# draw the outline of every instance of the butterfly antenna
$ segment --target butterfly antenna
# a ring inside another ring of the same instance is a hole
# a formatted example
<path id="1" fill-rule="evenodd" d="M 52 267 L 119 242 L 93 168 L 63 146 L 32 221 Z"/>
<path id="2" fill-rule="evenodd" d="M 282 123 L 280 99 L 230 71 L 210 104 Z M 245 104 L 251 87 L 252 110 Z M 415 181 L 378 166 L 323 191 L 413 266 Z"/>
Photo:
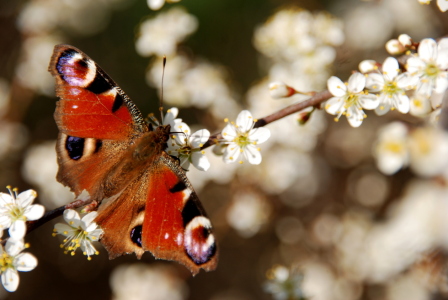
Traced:
<path id="1" fill-rule="evenodd" d="M 166 63 L 166 56 L 163 56 L 163 63 L 162 74 L 161 85 L 161 89 L 160 104 L 159 109 L 161 117 L 161 122 L 163 125 L 163 98 L 164 80 L 164 75 Z"/>

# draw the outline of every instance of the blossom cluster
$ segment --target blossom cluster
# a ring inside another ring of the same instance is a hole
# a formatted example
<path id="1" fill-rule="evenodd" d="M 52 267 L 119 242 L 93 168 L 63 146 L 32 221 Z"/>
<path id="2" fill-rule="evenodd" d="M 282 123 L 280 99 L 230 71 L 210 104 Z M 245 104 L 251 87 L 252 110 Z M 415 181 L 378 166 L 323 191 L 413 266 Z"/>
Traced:
<path id="1" fill-rule="evenodd" d="M 383 115 L 390 110 L 397 110 L 402 113 L 409 113 L 420 116 L 428 113 L 432 110 L 441 110 L 441 97 L 448 87 L 448 38 L 443 38 L 438 43 L 432 39 L 425 39 L 420 42 L 418 49 L 418 54 L 413 55 L 407 60 L 405 72 L 401 72 L 399 62 L 394 57 L 388 57 L 382 65 L 374 61 L 364 61 L 360 63 L 360 69 L 364 74 L 356 72 L 350 76 L 348 83 L 344 83 L 338 78 L 333 76 L 327 81 L 328 89 L 333 97 L 327 101 L 325 108 L 328 113 L 335 115 L 337 121 L 342 115 L 346 115 L 348 121 L 352 127 L 359 127 L 367 116 L 362 109 L 374 109 L 377 115 Z M 402 47 L 411 46 L 410 38 L 406 39 L 401 36 L 401 43 Z M 408 90 L 413 92 L 410 99 L 407 94 Z M 381 71 L 377 68 L 381 65 Z"/>
<path id="2" fill-rule="evenodd" d="M 411 130 L 400 122 L 393 122 L 383 126 L 380 130 L 374 151 L 377 162 L 378 169 L 388 175 L 392 174 L 403 168 L 409 166 L 417 175 L 425 177 L 431 177 L 441 175 L 447 176 L 446 171 L 448 164 L 446 158 L 448 155 L 448 136 L 446 132 L 434 126 L 427 126 Z"/>
<path id="3" fill-rule="evenodd" d="M 214 147 L 217 149 L 214 153 L 223 155 L 223 159 L 225 163 L 229 163 L 236 162 L 243 163 L 243 160 L 239 159 L 240 156 L 244 157 L 250 164 L 260 164 L 262 159 L 258 145 L 266 141 L 270 136 L 270 131 L 266 128 L 253 128 L 255 123 L 250 111 L 244 110 L 238 116 L 236 122 L 229 122 L 222 131 L 222 140 Z M 168 144 L 167 153 L 179 158 L 181 167 L 185 170 L 189 170 L 190 163 L 200 171 L 207 171 L 211 164 L 205 155 L 205 151 L 201 149 L 209 139 L 211 133 L 206 129 L 202 129 L 192 133 L 189 126 L 177 117 L 178 112 L 178 108 L 170 108 L 165 117 L 164 124 L 171 124 L 171 132 Z"/>
<path id="4" fill-rule="evenodd" d="M 141 24 L 136 45 L 137 52 L 143 56 L 156 56 L 150 61 L 146 78 L 149 85 L 161 91 L 162 65 L 163 55 L 167 60 L 167 67 L 164 74 L 163 99 L 164 103 L 180 107 L 194 106 L 200 109 L 208 108 L 213 115 L 221 119 L 231 114 L 235 114 L 238 110 L 235 93 L 228 85 L 229 77 L 226 69 L 201 57 L 193 59 L 178 47 L 186 38 L 197 30 L 198 26 L 197 18 L 181 7 L 173 7 L 165 12 L 161 12 L 154 17 L 149 18 Z"/>
<path id="5" fill-rule="evenodd" d="M 37 265 L 37 259 L 31 253 L 22 253 L 22 251 L 29 246 L 23 242 L 26 232 L 26 222 L 40 219 L 44 213 L 44 206 L 37 204 L 32 204 L 37 195 L 34 190 L 30 190 L 17 194 L 17 189 L 12 189 L 8 186 L 9 194 L 4 193 L 0 193 L 0 229 L 8 229 L 9 237 L 4 245 L 0 247 L 0 267 L 1 281 L 5 289 L 10 292 L 14 292 L 17 288 L 19 284 L 19 278 L 18 271 L 23 271 L 25 272 L 33 270 Z"/>
<path id="6" fill-rule="evenodd" d="M 440 11 L 444 12 L 448 10 L 448 1 L 444 0 L 437 0 L 437 4 L 440 10 Z M 424 4 L 430 4 L 432 0 L 418 0 L 419 3 Z"/>
<path id="7" fill-rule="evenodd" d="M 314 13 L 298 8 L 291 8 L 278 11 L 266 22 L 255 30 L 253 41 L 255 48 L 266 57 L 266 63 L 269 67 L 269 81 L 278 81 L 294 85 L 297 90 L 321 90 L 323 81 L 330 75 L 330 67 L 336 56 L 336 51 L 334 47 L 341 45 L 344 41 L 343 25 L 341 21 L 325 12 Z"/>

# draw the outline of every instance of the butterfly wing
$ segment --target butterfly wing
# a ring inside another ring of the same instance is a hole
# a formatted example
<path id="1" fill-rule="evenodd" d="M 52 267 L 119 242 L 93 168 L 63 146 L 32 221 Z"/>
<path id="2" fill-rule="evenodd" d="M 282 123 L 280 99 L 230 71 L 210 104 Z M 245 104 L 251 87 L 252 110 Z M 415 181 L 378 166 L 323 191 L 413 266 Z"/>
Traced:
<path id="1" fill-rule="evenodd" d="M 139 110 L 130 99 L 118 86 L 96 63 L 80 50 L 72 46 L 66 45 L 56 45 L 50 63 L 49 70 L 56 80 L 56 93 L 59 99 L 55 113 L 55 119 L 59 129 L 64 134 L 81 138 L 91 138 L 115 140 L 126 140 L 136 134 L 149 131 Z"/>
<path id="2" fill-rule="evenodd" d="M 210 221 L 207 216 L 184 172 L 175 159 L 163 153 L 141 177 L 138 183 L 136 182 L 127 188 L 116 198 L 108 199 L 107 203 L 101 205 L 96 221 L 105 230 L 101 241 L 108 251 L 111 258 L 127 253 L 135 252 L 139 258 L 145 251 L 149 251 L 158 259 L 174 260 L 184 264 L 195 276 L 202 267 L 207 271 L 216 269 L 218 258 L 218 252 Z M 118 231 L 123 238 L 118 239 L 114 236 Z M 121 201 L 124 197 L 127 201 Z M 143 203 L 141 199 L 147 199 Z"/>
<path id="3" fill-rule="evenodd" d="M 54 116 L 60 132 L 57 144 L 59 171 L 57 177 L 58 181 L 69 187 L 78 195 L 84 190 L 88 191 L 91 196 L 98 198 L 102 196 L 104 190 L 98 183 L 104 181 L 104 177 L 120 163 L 121 155 L 128 147 L 134 138 L 148 131 L 147 127 L 137 107 L 117 85 L 96 63 L 80 50 L 72 46 L 66 45 L 56 45 L 50 63 L 49 70 L 56 80 L 56 93 L 59 98 Z"/>

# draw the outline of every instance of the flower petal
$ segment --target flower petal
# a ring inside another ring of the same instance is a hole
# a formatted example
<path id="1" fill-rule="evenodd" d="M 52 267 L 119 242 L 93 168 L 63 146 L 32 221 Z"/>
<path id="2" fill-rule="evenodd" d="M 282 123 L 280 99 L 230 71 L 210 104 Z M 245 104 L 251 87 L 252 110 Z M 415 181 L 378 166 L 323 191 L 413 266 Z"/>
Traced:
<path id="1" fill-rule="evenodd" d="M 10 227 L 12 223 L 12 221 L 10 217 L 6 215 L 2 215 L 1 217 L 0 215 L 0 227 L 1 229 L 5 229 Z"/>
<path id="2" fill-rule="evenodd" d="M 191 161 L 194 166 L 199 170 L 203 171 L 207 171 L 209 168 L 210 167 L 210 163 L 207 157 L 203 154 L 199 152 L 194 152 L 191 156 Z"/>
<path id="3" fill-rule="evenodd" d="M 373 92 L 378 92 L 382 90 L 384 86 L 384 78 L 381 74 L 375 73 L 369 73 L 366 79 L 366 88 Z"/>
<path id="4" fill-rule="evenodd" d="M 81 248 L 84 254 L 88 256 L 94 255 L 96 253 L 96 249 L 95 248 L 90 241 L 86 240 L 82 240 L 81 243 Z"/>
<path id="5" fill-rule="evenodd" d="M 417 89 L 417 93 L 424 96 L 424 97 L 428 98 L 431 96 L 433 87 L 430 81 L 428 80 L 424 80 L 420 79 L 419 84 Z"/>
<path id="6" fill-rule="evenodd" d="M 338 77 L 333 76 L 328 79 L 327 84 L 328 89 L 332 95 L 337 97 L 341 97 L 345 95 L 347 91 L 347 87 L 346 86 Z"/>
<path id="7" fill-rule="evenodd" d="M 269 129 L 268 128 L 260 127 L 261 128 L 257 128 L 250 131 L 249 136 L 250 141 L 255 142 L 258 144 L 264 143 L 267 139 L 268 140 L 271 135 L 271 133 Z"/>
<path id="8" fill-rule="evenodd" d="M 27 220 L 31 221 L 39 219 L 42 217 L 45 211 L 45 210 L 44 206 L 37 204 L 29 206 L 27 206 L 29 207 L 25 210 L 24 215 L 27 219 Z"/>
<path id="9" fill-rule="evenodd" d="M 99 228 L 94 230 L 88 233 L 90 234 L 88 235 L 89 239 L 93 241 L 97 241 L 99 240 L 101 236 L 104 232 L 102 229 Z"/>
<path id="10" fill-rule="evenodd" d="M 29 253 L 21 253 L 15 258 L 14 263 L 15 266 L 18 271 L 27 272 L 33 270 L 37 265 L 37 260 L 35 256 Z"/>
<path id="11" fill-rule="evenodd" d="M 375 113 L 380 116 L 384 115 L 385 114 L 389 111 L 391 106 L 389 102 L 390 101 L 382 101 L 380 105 L 375 109 Z M 384 95 L 383 95 L 380 97 L 388 97 Z"/>
<path id="12" fill-rule="evenodd" d="M 203 146 L 208 140 L 210 136 L 210 132 L 206 129 L 202 129 L 197 131 L 190 136 L 190 143 L 192 148 L 199 148 Z"/>
<path id="13" fill-rule="evenodd" d="M 391 81 L 392 80 L 399 74 L 400 69 L 399 68 L 398 60 L 392 57 L 388 57 L 384 62 L 382 67 L 382 71 L 384 75 L 387 79 Z"/>
<path id="14" fill-rule="evenodd" d="M 408 72 L 404 72 L 396 77 L 395 81 L 398 87 L 405 90 L 414 89 L 418 83 L 419 79 L 419 77 L 417 76 L 413 76 L 409 73 Z"/>
<path id="15" fill-rule="evenodd" d="M 177 116 L 179 111 L 178 108 L 174 107 L 173 107 L 169 109 L 168 108 L 167 112 L 164 117 L 163 124 L 166 125 L 170 124 L 172 127 Z"/>
<path id="16" fill-rule="evenodd" d="M 5 251 L 11 256 L 15 256 L 19 254 L 25 247 L 23 239 L 19 239 L 9 238 L 6 243 L 5 247 Z"/>
<path id="17" fill-rule="evenodd" d="M 262 159 L 261 153 L 260 152 L 258 148 L 254 145 L 250 145 L 246 146 L 243 152 L 243 154 L 250 164 L 257 165 L 261 163 Z"/>
<path id="18" fill-rule="evenodd" d="M 223 128 L 222 133 L 223 139 L 224 139 L 228 141 L 233 141 L 237 135 L 237 133 L 233 124 L 229 123 Z"/>
<path id="19" fill-rule="evenodd" d="M 347 86 L 348 91 L 354 93 L 358 93 L 362 91 L 365 87 L 366 83 L 366 76 L 358 72 L 354 72 L 350 77 L 348 81 L 348 88 Z"/>
<path id="20" fill-rule="evenodd" d="M 83 222 L 85 227 L 89 227 L 97 216 L 99 214 L 95 211 L 91 212 L 90 212 L 84 216 L 83 215 L 82 222 Z"/>
<path id="21" fill-rule="evenodd" d="M 419 57 L 426 62 L 437 59 L 437 44 L 435 40 L 434 39 L 426 38 L 428 39 L 423 39 L 420 43 L 418 50 Z"/>
<path id="22" fill-rule="evenodd" d="M 236 120 L 236 124 L 239 132 L 247 132 L 251 129 L 252 129 L 254 121 L 253 120 L 251 113 L 247 110 L 244 110 L 240 112 Z"/>
<path id="23" fill-rule="evenodd" d="M 239 159 L 240 151 L 240 147 L 237 145 L 233 143 L 233 144 L 228 145 L 224 152 L 223 157 L 223 161 L 226 163 L 231 163 L 237 161 L 238 157 Z"/>
<path id="24" fill-rule="evenodd" d="M 1 278 L 2 284 L 7 291 L 12 292 L 16 291 L 19 284 L 19 276 L 17 271 L 13 269 L 9 268 L 1 275 Z"/>
<path id="25" fill-rule="evenodd" d="M 15 201 L 13 197 L 11 197 L 11 195 L 4 193 L 0 193 L 0 205 L 4 206 L 6 204 L 11 204 L 15 203 Z"/>
<path id="26" fill-rule="evenodd" d="M 58 234 L 64 235 L 65 236 L 69 236 L 74 231 L 73 227 L 70 226 L 66 224 L 60 223 L 56 223 L 58 224 L 55 224 L 54 228 Z"/>
<path id="27" fill-rule="evenodd" d="M 439 68 L 443 70 L 446 70 L 448 67 L 448 38 L 444 38 L 438 41 L 438 56 L 436 61 Z M 448 1 L 445 1 L 447 4 L 448 6 Z"/>
<path id="28" fill-rule="evenodd" d="M 180 132 L 184 132 L 188 137 L 191 133 L 190 127 L 187 124 L 183 122 L 179 122 L 178 124 L 177 122 L 171 131 L 179 133 Z M 181 134 L 178 134 L 178 136 L 180 136 L 181 141 L 183 141 L 185 140 L 185 136 Z"/>
<path id="29" fill-rule="evenodd" d="M 365 95 L 360 95 L 359 98 L 359 102 L 364 109 L 366 109 L 370 110 L 374 109 L 378 106 L 380 102 L 378 96 L 372 94 L 369 94 Z"/>
<path id="30" fill-rule="evenodd" d="M 345 111 L 345 106 L 344 108 L 345 101 L 340 97 L 333 97 L 328 100 L 327 101 L 325 105 L 325 109 L 329 114 L 336 115 L 341 113 Z"/>
<path id="31" fill-rule="evenodd" d="M 408 113 L 410 109 L 410 101 L 407 95 L 405 94 L 397 94 L 395 95 L 394 96 L 394 105 L 396 109 L 400 112 L 404 114 Z"/>
<path id="32" fill-rule="evenodd" d="M 445 92 L 448 87 L 448 73 L 446 72 L 442 72 L 446 75 L 444 77 L 441 73 L 436 79 L 434 90 L 435 93 L 439 93 L 440 94 Z"/>
<path id="33" fill-rule="evenodd" d="M 25 236 L 26 230 L 26 224 L 24 221 L 20 220 L 16 220 L 15 223 L 14 221 L 8 231 L 10 236 L 15 239 L 21 239 Z"/>
<path id="34" fill-rule="evenodd" d="M 18 205 L 22 207 L 25 207 L 31 204 L 37 196 L 37 193 L 33 190 L 30 189 L 19 194 L 16 200 L 17 200 Z"/>
<path id="35" fill-rule="evenodd" d="M 426 65 L 424 61 L 418 57 L 410 57 L 407 61 L 406 63 L 406 67 L 407 71 L 411 73 L 411 75 L 416 75 L 420 70 L 424 69 Z"/>
<path id="36" fill-rule="evenodd" d="M 356 106 L 350 106 L 348 109 L 347 115 L 346 116 L 349 123 L 352 127 L 359 127 L 362 123 L 364 118 L 364 114 L 363 110 L 358 109 Z"/>
<path id="37" fill-rule="evenodd" d="M 64 220 L 69 224 L 74 227 L 79 227 L 81 223 L 81 219 L 77 211 L 76 211 L 72 209 L 66 209 L 63 214 Z"/>

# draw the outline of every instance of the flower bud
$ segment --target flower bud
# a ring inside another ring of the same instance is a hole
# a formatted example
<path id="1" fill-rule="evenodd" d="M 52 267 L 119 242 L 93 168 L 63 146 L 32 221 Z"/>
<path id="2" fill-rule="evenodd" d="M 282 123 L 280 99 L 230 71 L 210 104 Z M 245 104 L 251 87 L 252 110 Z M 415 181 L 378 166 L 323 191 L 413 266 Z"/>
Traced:
<path id="1" fill-rule="evenodd" d="M 397 39 L 391 39 L 386 43 L 385 47 L 388 52 L 393 55 L 398 55 L 404 53 L 406 49 L 405 48 Z"/>
<path id="2" fill-rule="evenodd" d="M 309 107 L 299 112 L 297 121 L 300 125 L 304 125 L 308 122 L 311 117 L 312 113 L 314 112 L 314 108 L 313 107 Z"/>
<path id="3" fill-rule="evenodd" d="M 289 86 L 282 82 L 273 82 L 269 84 L 269 91 L 272 98 L 276 99 L 289 97 L 295 94 L 296 92 L 293 88 Z"/>
<path id="4" fill-rule="evenodd" d="M 410 36 L 406 34 L 401 34 L 400 36 L 399 34 L 398 40 L 403 46 L 408 47 L 412 45 L 413 44 L 412 40 Z"/>
<path id="5" fill-rule="evenodd" d="M 364 60 L 360 62 L 358 67 L 361 73 L 366 73 L 371 72 L 377 69 L 378 67 L 378 63 L 374 60 Z"/>

